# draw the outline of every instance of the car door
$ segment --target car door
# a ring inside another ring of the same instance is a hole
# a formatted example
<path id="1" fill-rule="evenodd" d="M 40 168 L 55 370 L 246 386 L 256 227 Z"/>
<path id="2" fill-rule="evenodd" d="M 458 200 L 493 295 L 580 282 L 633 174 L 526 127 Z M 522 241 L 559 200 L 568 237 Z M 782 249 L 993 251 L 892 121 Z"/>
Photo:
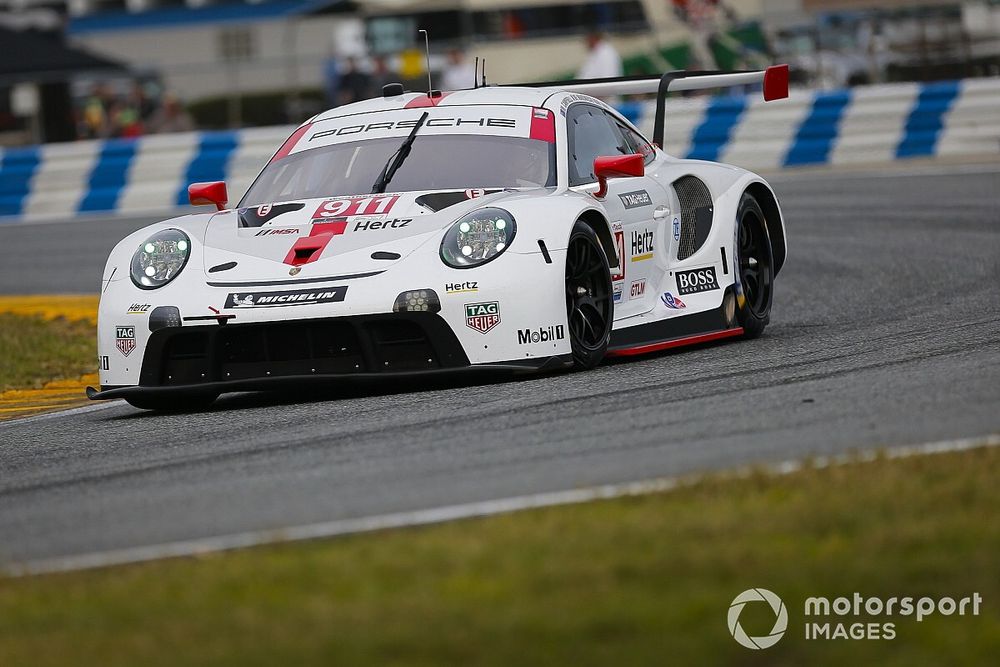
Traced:
<path id="1" fill-rule="evenodd" d="M 663 277 L 668 236 L 665 231 L 669 220 L 662 214 L 667 210 L 664 190 L 655 180 L 646 176 L 609 179 L 608 192 L 602 202 L 613 228 L 620 266 L 612 271 L 616 320 L 651 310 L 658 297 L 656 290 Z M 568 165 L 569 186 L 577 191 L 594 191 L 597 180 L 593 170 L 594 158 L 601 156 L 612 156 L 639 152 L 614 116 L 598 106 L 586 103 L 570 105 L 567 115 Z"/>

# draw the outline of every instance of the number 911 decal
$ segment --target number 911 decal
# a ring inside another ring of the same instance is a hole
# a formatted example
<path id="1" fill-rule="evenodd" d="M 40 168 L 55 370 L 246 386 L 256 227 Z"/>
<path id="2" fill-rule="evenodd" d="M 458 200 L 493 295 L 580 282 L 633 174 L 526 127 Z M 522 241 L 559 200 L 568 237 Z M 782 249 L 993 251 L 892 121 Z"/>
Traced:
<path id="1" fill-rule="evenodd" d="M 376 196 L 330 199 L 323 202 L 312 215 L 312 222 L 325 222 L 336 219 L 362 215 L 377 215 L 390 212 L 399 199 L 399 195 L 376 195 Z"/>

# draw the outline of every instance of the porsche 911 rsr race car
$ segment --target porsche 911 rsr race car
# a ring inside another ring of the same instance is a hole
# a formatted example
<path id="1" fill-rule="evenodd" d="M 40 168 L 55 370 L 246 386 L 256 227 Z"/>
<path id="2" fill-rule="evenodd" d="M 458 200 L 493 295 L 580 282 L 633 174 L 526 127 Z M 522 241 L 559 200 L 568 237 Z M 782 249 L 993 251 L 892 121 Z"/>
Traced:
<path id="1" fill-rule="evenodd" d="M 765 99 L 787 96 L 787 68 L 760 72 L 629 78 L 528 86 L 492 86 L 452 92 L 404 93 L 398 85 L 387 86 L 383 97 L 332 109 L 302 124 L 277 151 L 235 208 L 227 209 L 225 183 L 197 183 L 188 189 L 193 204 L 215 203 L 218 211 L 173 218 L 132 233 L 112 250 L 103 276 L 98 332 L 101 390 L 87 389 L 91 399 L 123 398 L 139 408 L 189 408 L 209 403 L 222 392 L 275 389 L 348 377 L 369 378 L 473 369 L 514 372 L 593 367 L 609 356 L 631 355 L 722 338 L 759 336 L 769 320 L 774 280 L 786 257 L 784 224 L 775 194 L 761 177 L 734 166 L 672 157 L 660 149 L 667 91 L 763 83 Z M 658 92 L 654 142 L 596 96 Z"/>

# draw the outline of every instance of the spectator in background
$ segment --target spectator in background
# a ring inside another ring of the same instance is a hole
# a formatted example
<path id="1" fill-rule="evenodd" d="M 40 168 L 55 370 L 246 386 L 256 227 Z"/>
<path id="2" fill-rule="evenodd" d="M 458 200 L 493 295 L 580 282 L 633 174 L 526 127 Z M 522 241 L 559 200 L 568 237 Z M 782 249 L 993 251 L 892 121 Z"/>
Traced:
<path id="1" fill-rule="evenodd" d="M 622 61 L 617 51 L 602 32 L 590 32 L 586 38 L 588 53 L 587 57 L 577 74 L 577 79 L 588 79 L 614 77 L 619 77 L 623 75 Z"/>
<path id="2" fill-rule="evenodd" d="M 157 106 L 153 98 L 149 94 L 145 85 L 139 81 L 135 81 L 132 86 L 130 100 L 131 105 L 136 109 L 142 122 L 146 123 L 156 110 Z"/>
<path id="3" fill-rule="evenodd" d="M 447 91 L 461 90 L 475 87 L 476 74 L 474 65 L 467 60 L 462 50 L 455 48 L 448 51 L 448 63 L 444 70 L 441 83 L 441 89 Z"/>
<path id="4" fill-rule="evenodd" d="M 345 69 L 341 74 L 338 96 L 339 104 L 343 105 L 367 99 L 372 97 L 372 79 L 370 75 L 360 70 L 354 57 L 347 57 L 345 65 Z"/>
<path id="5" fill-rule="evenodd" d="M 190 116 L 177 97 L 170 93 L 165 93 L 162 98 L 160 106 L 151 116 L 149 122 L 149 128 L 151 132 L 159 133 L 180 132 L 194 131 L 194 124 Z"/>
<path id="6" fill-rule="evenodd" d="M 323 71 L 324 91 L 328 107 L 334 107 L 338 105 L 340 86 L 340 70 L 338 61 L 334 54 L 330 53 L 323 66 Z"/>
<path id="7" fill-rule="evenodd" d="M 106 85 L 95 85 L 92 89 L 90 95 L 84 105 L 82 116 L 82 129 L 81 134 L 83 138 L 105 138 L 111 135 L 111 121 L 109 115 L 109 110 L 113 102 L 113 97 Z"/>
<path id="8" fill-rule="evenodd" d="M 394 71 L 390 69 L 385 56 L 377 55 L 373 59 L 373 70 L 371 76 L 371 87 L 374 95 L 380 95 L 384 86 L 390 83 L 399 82 L 399 75 Z"/>
<path id="9" fill-rule="evenodd" d="M 112 136 L 116 138 L 133 138 L 143 135 L 143 127 L 138 109 L 130 103 L 130 100 L 116 100 L 113 104 L 109 112 L 113 128 L 112 132 Z"/>

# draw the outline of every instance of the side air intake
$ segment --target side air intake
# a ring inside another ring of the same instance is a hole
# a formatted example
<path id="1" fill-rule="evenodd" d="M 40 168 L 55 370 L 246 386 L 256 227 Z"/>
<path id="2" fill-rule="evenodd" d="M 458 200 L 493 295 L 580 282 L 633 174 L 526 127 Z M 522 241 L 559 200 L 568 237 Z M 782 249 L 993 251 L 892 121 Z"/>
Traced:
<path id="1" fill-rule="evenodd" d="M 713 204 L 711 196 L 706 186 L 700 179 L 689 175 L 676 180 L 672 184 L 679 201 L 681 212 L 681 226 L 677 259 L 682 260 L 691 256 L 703 245 L 711 230 L 713 214 Z"/>

